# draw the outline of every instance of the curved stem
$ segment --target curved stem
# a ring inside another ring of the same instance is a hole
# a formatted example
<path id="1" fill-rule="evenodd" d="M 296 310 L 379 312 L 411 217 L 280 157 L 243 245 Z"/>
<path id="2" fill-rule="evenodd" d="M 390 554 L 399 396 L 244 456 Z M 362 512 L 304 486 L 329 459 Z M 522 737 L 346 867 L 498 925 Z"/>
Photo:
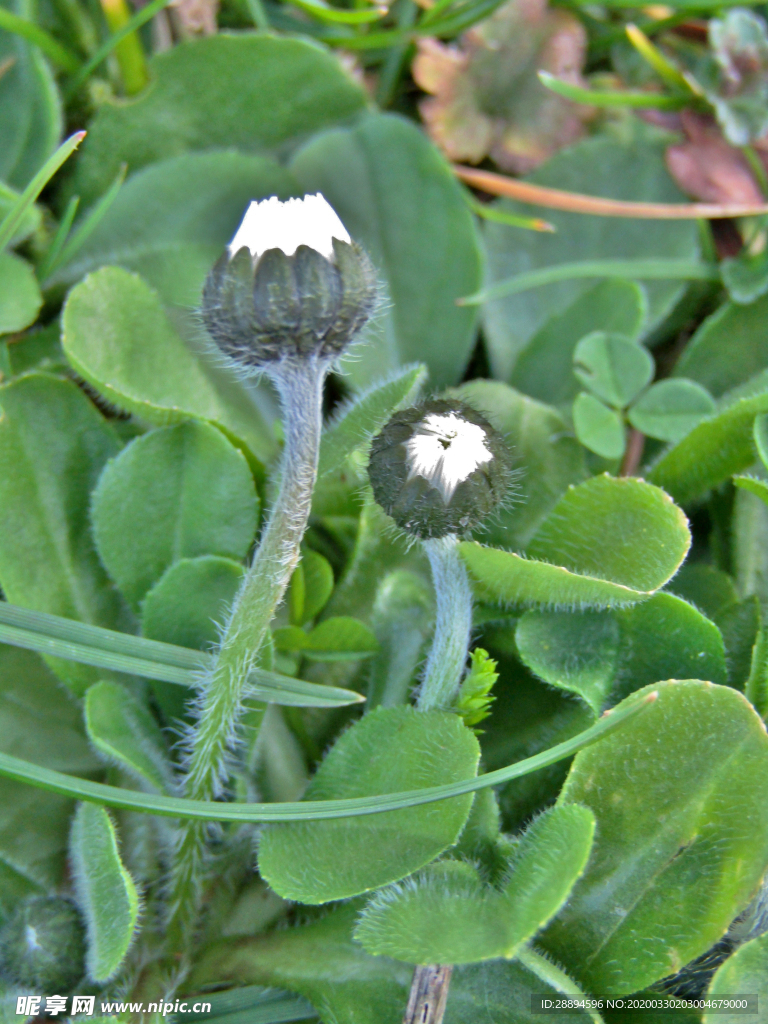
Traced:
<path id="1" fill-rule="evenodd" d="M 227 772 L 227 761 L 236 742 L 249 671 L 255 666 L 272 619 L 300 556 L 300 544 L 307 525 L 316 475 L 322 419 L 322 388 L 328 364 L 315 358 L 298 363 L 282 363 L 272 376 L 281 398 L 285 438 L 280 489 L 253 561 L 236 596 L 215 664 L 207 680 L 201 698 L 198 723 L 192 737 L 184 795 L 194 800 L 211 800 L 220 795 Z M 176 856 L 169 897 L 169 948 L 175 952 L 189 948 L 200 903 L 206 825 L 189 821 L 182 830 Z"/>
<path id="2" fill-rule="evenodd" d="M 444 537 L 424 541 L 423 545 L 430 562 L 436 594 L 436 620 L 435 631 L 418 700 L 419 710 L 426 710 L 451 707 L 460 686 L 467 659 L 472 623 L 472 591 L 465 565 L 459 554 L 457 535 L 451 534 Z"/>

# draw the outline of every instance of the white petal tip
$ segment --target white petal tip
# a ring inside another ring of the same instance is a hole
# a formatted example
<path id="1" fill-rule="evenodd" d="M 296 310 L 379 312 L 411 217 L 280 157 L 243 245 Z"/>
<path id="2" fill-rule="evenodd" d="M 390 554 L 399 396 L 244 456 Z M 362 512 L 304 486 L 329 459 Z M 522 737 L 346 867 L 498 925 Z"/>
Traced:
<path id="1" fill-rule="evenodd" d="M 333 209 L 321 194 L 312 195 L 281 201 L 275 195 L 265 200 L 251 202 L 237 231 L 228 246 L 230 257 L 246 246 L 255 260 L 268 249 L 279 248 L 288 256 L 293 255 L 301 244 L 309 246 L 329 259 L 333 257 L 333 238 L 349 243 L 351 239 L 343 224 Z"/>

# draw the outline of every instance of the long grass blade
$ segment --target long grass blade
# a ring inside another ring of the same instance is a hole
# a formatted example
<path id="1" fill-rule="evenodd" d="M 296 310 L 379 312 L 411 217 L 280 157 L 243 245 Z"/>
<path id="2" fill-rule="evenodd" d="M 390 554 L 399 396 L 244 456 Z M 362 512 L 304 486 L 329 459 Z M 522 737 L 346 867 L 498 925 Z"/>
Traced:
<path id="1" fill-rule="evenodd" d="M 592 215 L 647 219 L 714 219 L 756 216 L 768 213 L 768 204 L 707 204 L 703 203 L 671 204 L 640 202 L 610 199 L 556 189 L 512 178 L 497 173 L 454 164 L 454 173 L 466 183 L 487 193 L 553 209 Z"/>
<path id="2" fill-rule="evenodd" d="M 369 7 L 352 10 L 332 7 L 321 0 L 289 0 L 292 4 L 321 21 L 330 23 L 349 24 L 365 24 L 380 20 L 388 13 L 388 8 L 384 6 Z"/>
<path id="3" fill-rule="evenodd" d="M 0 601 L 0 642 L 109 670 L 191 687 L 199 687 L 205 671 L 212 667 L 213 657 L 207 653 L 130 635 L 44 613 L 32 611 Z M 312 683 L 255 667 L 250 673 L 248 696 L 253 699 L 288 706 L 319 707 L 338 707 L 361 702 L 365 699 L 355 691 Z"/>
<path id="4" fill-rule="evenodd" d="M 466 201 L 475 214 L 492 222 L 504 224 L 510 226 L 541 232 L 556 232 L 555 227 L 550 223 L 540 218 L 531 218 L 515 215 L 481 203 L 468 196 Z"/>
<path id="5" fill-rule="evenodd" d="M 0 253 L 4 250 L 6 246 L 14 235 L 25 214 L 35 201 L 43 189 L 80 143 L 86 135 L 86 131 L 78 131 L 62 143 L 32 179 L 0 225 Z"/>
<path id="6" fill-rule="evenodd" d="M 646 259 L 612 259 L 569 262 L 524 273 L 457 300 L 457 305 L 464 306 L 476 305 L 560 281 L 589 278 L 619 278 L 631 280 L 719 280 L 720 275 L 717 265 L 681 259 L 650 258 Z"/>
<path id="7" fill-rule="evenodd" d="M 76 72 L 81 67 L 81 61 L 73 52 L 59 42 L 46 31 L 33 22 L 18 16 L 0 5 L 0 29 L 20 36 L 39 48 L 43 53 L 64 70 L 70 73 Z"/>
<path id="8" fill-rule="evenodd" d="M 466 781 L 393 794 L 342 799 L 285 803 L 229 803 L 213 801 L 198 801 L 128 790 L 85 780 L 42 767 L 7 754 L 0 754 L 0 776 L 73 798 L 119 808 L 173 818 L 246 823 L 333 819 L 368 815 L 432 803 L 510 781 L 561 761 L 612 732 L 623 727 L 656 700 L 658 694 L 654 691 L 641 698 L 606 713 L 589 729 L 541 753 L 509 766 Z"/>
<path id="9" fill-rule="evenodd" d="M 37 274 L 40 281 L 44 282 L 50 274 L 52 269 L 56 264 L 57 260 L 70 232 L 80 201 L 78 196 L 73 196 L 68 203 L 57 230 L 48 250 L 37 268 Z"/>

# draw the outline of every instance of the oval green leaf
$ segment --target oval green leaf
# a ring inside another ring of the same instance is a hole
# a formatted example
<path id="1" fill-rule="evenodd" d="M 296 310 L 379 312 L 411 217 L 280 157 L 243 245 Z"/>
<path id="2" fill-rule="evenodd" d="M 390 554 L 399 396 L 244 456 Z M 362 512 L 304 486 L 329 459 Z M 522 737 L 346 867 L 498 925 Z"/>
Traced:
<path id="1" fill-rule="evenodd" d="M 716 407 L 714 400 L 707 390 L 693 381 L 682 379 L 668 379 L 656 383 L 642 395 L 629 411 L 628 419 L 636 429 L 649 436 L 666 442 L 676 442 L 680 440 L 700 423 L 715 413 Z"/>
<path id="2" fill-rule="evenodd" d="M 318 904 L 352 896 L 398 880 L 425 866 L 457 841 L 471 808 L 472 797 L 457 797 L 429 806 L 379 814 L 366 820 L 342 819 L 322 822 L 290 823 L 268 827 L 263 833 L 259 849 L 259 871 L 279 895 L 301 902 Z M 479 755 L 478 741 L 455 715 L 442 712 L 418 712 L 408 706 L 374 710 L 339 738 L 310 783 L 304 800 L 376 795 L 471 778 L 476 774 Z"/>
<path id="3" fill-rule="evenodd" d="M 575 399 L 573 407 L 573 421 L 577 438 L 585 447 L 606 459 L 618 459 L 623 456 L 626 446 L 626 434 L 624 424 L 620 413 L 610 408 L 593 395 L 582 391 Z"/>
<path id="4" fill-rule="evenodd" d="M 258 500 L 247 461 L 218 430 L 205 423 L 192 421 L 175 426 L 158 429 L 134 440 L 105 469 L 91 501 L 94 537 L 103 563 L 127 599 L 136 608 L 151 587 L 176 560 L 210 554 L 240 559 L 246 555 L 256 531 Z"/>

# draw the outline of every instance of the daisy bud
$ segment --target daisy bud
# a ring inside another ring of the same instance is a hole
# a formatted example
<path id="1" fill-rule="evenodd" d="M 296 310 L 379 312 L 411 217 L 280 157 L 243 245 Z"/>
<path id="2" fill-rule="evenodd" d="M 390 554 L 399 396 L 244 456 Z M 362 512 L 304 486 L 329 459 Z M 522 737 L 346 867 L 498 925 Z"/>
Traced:
<path id="1" fill-rule="evenodd" d="M 454 400 L 435 400 L 395 414 L 372 443 L 368 471 L 375 499 L 400 527 L 424 540 L 471 531 L 495 511 L 507 496 L 513 475 L 510 452 L 502 437 L 485 418 L 465 404 Z"/>
<path id="2" fill-rule="evenodd" d="M 81 980 L 85 972 L 85 929 L 77 909 L 70 900 L 53 896 L 33 896 L 22 901 L 0 931 L 0 977 L 16 987 L 47 993 L 67 993 Z"/>
<path id="3" fill-rule="evenodd" d="M 327 201 L 320 194 L 282 202 L 275 197 L 251 204 L 227 250 L 209 273 L 203 289 L 202 316 L 207 329 L 223 354 L 247 372 L 259 372 L 278 362 L 315 355 L 330 362 L 337 358 L 368 320 L 374 308 L 377 293 L 375 271 L 365 252 L 354 242 Z"/>

